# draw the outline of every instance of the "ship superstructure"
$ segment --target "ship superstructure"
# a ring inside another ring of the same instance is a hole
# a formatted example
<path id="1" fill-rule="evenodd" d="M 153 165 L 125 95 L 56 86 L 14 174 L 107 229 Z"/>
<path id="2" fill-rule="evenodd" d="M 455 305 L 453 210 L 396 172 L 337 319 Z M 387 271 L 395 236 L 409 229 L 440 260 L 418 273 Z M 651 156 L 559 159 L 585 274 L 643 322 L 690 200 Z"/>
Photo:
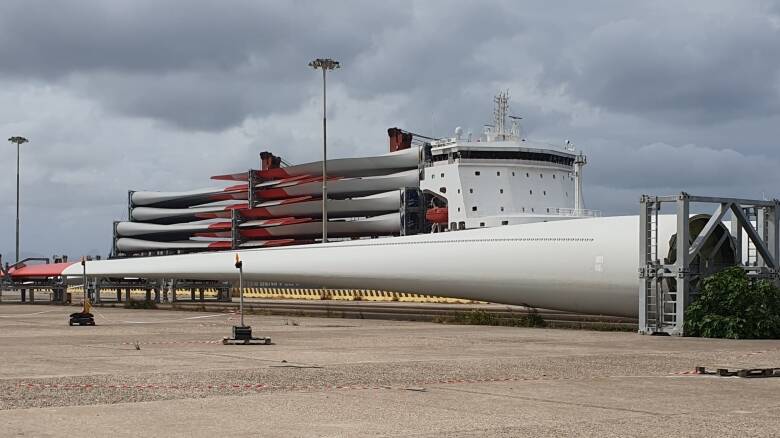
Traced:
<path id="1" fill-rule="evenodd" d="M 496 96 L 493 125 L 485 125 L 482 135 L 475 140 L 470 133 L 464 136 L 460 127 L 456 128 L 454 137 L 431 141 L 429 158 L 423 169 L 420 186 L 426 193 L 433 196 L 433 201 L 440 208 L 438 218 L 443 219 L 442 209 L 446 206 L 447 222 L 438 224 L 445 230 L 455 230 L 598 216 L 598 211 L 585 209 L 582 199 L 581 172 L 586 160 L 582 153 L 577 153 L 568 140 L 561 148 L 524 139 L 520 127 L 520 118 L 509 115 L 509 96 L 505 91 Z"/>

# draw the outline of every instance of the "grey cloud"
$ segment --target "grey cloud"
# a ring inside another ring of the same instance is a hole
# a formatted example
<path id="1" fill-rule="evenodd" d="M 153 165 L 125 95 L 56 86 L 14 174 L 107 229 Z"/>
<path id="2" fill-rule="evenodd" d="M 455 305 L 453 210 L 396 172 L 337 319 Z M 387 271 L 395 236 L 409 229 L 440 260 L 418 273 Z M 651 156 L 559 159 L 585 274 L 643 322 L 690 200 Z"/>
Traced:
<path id="1" fill-rule="evenodd" d="M 621 181 L 620 186 L 624 188 L 655 188 L 688 187 L 693 189 L 710 188 L 741 187 L 749 174 L 749 186 L 769 189 L 780 184 L 780 175 L 775 171 L 780 165 L 779 159 L 760 155 L 748 155 L 729 149 L 717 150 L 690 144 L 677 147 L 662 143 L 654 143 L 636 148 L 627 147 L 620 149 L 613 147 L 602 148 L 595 146 L 590 148 L 589 154 L 592 159 L 589 179 L 596 185 L 614 185 L 616 181 Z"/>
<path id="2" fill-rule="evenodd" d="M 13 2 L 0 6 L 0 58 L 15 61 L 0 65 L 0 73 L 8 77 L 61 82 L 102 103 L 105 107 L 128 115 L 152 118 L 187 129 L 220 130 L 240 124 L 246 117 L 288 110 L 300 104 L 303 97 L 310 92 L 305 84 L 317 78 L 306 64 L 312 58 L 325 55 L 339 58 L 349 65 L 356 55 L 370 48 L 370 38 L 362 38 L 387 27 L 393 27 L 404 18 L 407 9 L 390 4 L 371 4 L 371 13 L 365 13 L 366 3 L 346 2 L 336 6 L 323 2 L 265 2 L 239 1 L 224 3 L 201 1 L 168 3 L 152 1 L 128 2 L 94 2 L 73 3 Z"/>
<path id="3" fill-rule="evenodd" d="M 296 163 L 320 158 L 320 76 L 305 65 L 312 57 L 329 56 L 342 60 L 344 68 L 329 76 L 329 132 L 331 157 L 383 153 L 388 146 L 384 129 L 394 125 L 425 134 L 450 135 L 455 125 L 478 133 L 482 124 L 490 121 L 493 93 L 509 87 L 513 112 L 525 117 L 526 136 L 558 145 L 570 138 L 590 156 L 584 179 L 588 206 L 610 213 L 635 214 L 639 193 L 667 194 L 685 190 L 697 193 L 748 196 L 777 196 L 777 147 L 779 64 L 780 3 L 722 1 L 633 3 L 605 0 L 586 2 L 529 2 L 491 1 L 475 3 L 412 1 L 383 2 L 127 1 L 42 2 L 26 0 L 0 3 L 0 56 L 7 61 L 0 65 L 0 129 L 7 136 L 24 135 L 33 140 L 23 155 L 23 240 L 25 248 L 40 253 L 67 251 L 74 253 L 109 245 L 111 221 L 124 218 L 127 189 L 176 190 L 212 185 L 209 175 L 257 167 L 257 152 L 270 149 Z M 0 253 L 13 246 L 14 162 L 0 161 Z"/>
<path id="4" fill-rule="evenodd" d="M 349 55 L 363 47 L 366 42 L 354 37 L 355 32 L 366 33 L 374 28 L 393 24 L 404 9 L 387 4 L 372 4 L 372 14 L 363 14 L 364 3 L 355 1 L 343 2 L 336 6 L 323 2 L 286 2 L 237 0 L 229 2 L 214 2 L 202 0 L 163 2 L 150 0 L 106 2 L 91 0 L 74 3 L 34 1 L 3 2 L 0 13 L 0 57 L 16 61 L 3 64 L 0 70 L 27 76 L 54 78 L 75 72 L 102 70 L 129 72 L 164 72 L 174 70 L 208 68 L 230 71 L 247 62 L 254 56 L 267 57 L 269 67 L 280 56 L 308 55 L 336 47 L 340 54 Z M 279 69 L 269 69 L 270 79 L 285 77 L 296 73 Z"/>
<path id="5" fill-rule="evenodd" d="M 582 41 L 570 48 L 557 73 L 559 80 L 566 82 L 571 93 L 593 104 L 615 111 L 623 111 L 680 123 L 709 123 L 780 112 L 780 91 L 777 86 L 780 75 L 780 30 L 772 26 L 763 11 L 755 11 L 735 5 L 727 14 L 680 13 L 664 8 L 650 10 L 639 16 L 607 22 L 592 30 Z"/>
<path id="6" fill-rule="evenodd" d="M 117 74 L 93 74 L 74 77 L 69 81 L 74 87 L 89 95 L 97 95 L 103 106 L 114 111 L 136 117 L 149 118 L 171 124 L 184 129 L 211 131 L 220 131 L 239 124 L 246 118 L 255 115 L 262 115 L 280 111 L 289 111 L 298 106 L 309 95 L 309 90 L 290 80 L 271 81 L 257 80 L 261 77 L 248 74 L 233 74 L 226 77 L 225 73 L 213 72 L 173 72 L 168 74 L 129 75 Z"/>

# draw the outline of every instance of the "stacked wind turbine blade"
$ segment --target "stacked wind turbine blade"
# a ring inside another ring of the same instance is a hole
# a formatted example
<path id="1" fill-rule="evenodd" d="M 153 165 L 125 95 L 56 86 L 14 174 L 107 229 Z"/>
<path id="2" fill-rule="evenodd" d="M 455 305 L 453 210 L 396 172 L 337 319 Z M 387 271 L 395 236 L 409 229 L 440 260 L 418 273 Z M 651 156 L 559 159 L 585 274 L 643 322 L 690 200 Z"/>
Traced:
<path id="1" fill-rule="evenodd" d="M 265 247 L 307 243 L 322 235 L 322 192 L 321 161 L 292 166 L 212 176 L 213 180 L 232 182 L 234 185 L 173 192 L 135 191 L 130 194 L 129 221 L 115 223 L 116 249 L 121 252 L 172 250 L 178 251 L 228 249 L 232 247 Z M 420 147 L 382 155 L 329 160 L 328 195 L 327 202 L 329 238 L 357 238 L 399 234 L 401 226 L 401 187 L 419 187 Z M 240 218 L 233 224 L 233 216 Z"/>

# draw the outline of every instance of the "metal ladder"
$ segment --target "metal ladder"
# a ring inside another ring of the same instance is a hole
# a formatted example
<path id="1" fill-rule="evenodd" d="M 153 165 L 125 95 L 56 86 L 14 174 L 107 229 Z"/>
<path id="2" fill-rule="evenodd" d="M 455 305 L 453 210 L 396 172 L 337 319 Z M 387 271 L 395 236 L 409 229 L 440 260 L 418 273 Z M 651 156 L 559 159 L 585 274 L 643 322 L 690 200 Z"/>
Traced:
<path id="1" fill-rule="evenodd" d="M 647 275 L 645 279 L 645 284 L 646 316 L 648 323 L 654 330 L 658 331 L 662 326 L 663 321 L 659 312 L 659 303 L 663 303 L 662 290 L 661 283 L 656 276 Z M 657 266 L 659 265 L 658 252 L 658 204 L 654 202 L 649 202 L 648 228 L 645 235 L 647 252 L 647 259 Z"/>
<path id="2" fill-rule="evenodd" d="M 647 253 L 646 258 L 652 265 L 645 268 L 657 270 L 653 275 L 646 275 L 645 280 L 645 312 L 647 324 L 650 331 L 658 333 L 665 332 L 668 328 L 677 326 L 677 319 L 678 293 L 665 286 L 665 279 L 660 271 L 664 263 L 659 252 L 659 215 L 660 205 L 656 202 L 648 202 L 648 227 L 645 234 Z"/>
<path id="3" fill-rule="evenodd" d="M 758 253 L 757 249 L 755 245 L 750 238 L 746 238 L 747 250 L 747 259 L 744 263 L 748 266 L 758 266 Z M 757 230 L 759 229 L 757 208 L 752 207 L 744 209 L 745 214 L 750 224 Z M 741 251 L 741 247 L 739 250 Z"/>

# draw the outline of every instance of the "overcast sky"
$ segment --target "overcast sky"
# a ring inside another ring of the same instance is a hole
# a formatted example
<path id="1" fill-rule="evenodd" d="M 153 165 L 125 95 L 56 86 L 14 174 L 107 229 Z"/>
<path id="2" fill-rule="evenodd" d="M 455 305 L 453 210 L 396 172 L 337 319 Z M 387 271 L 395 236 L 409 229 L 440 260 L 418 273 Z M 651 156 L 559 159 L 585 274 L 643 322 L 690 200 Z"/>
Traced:
<path id="1" fill-rule="evenodd" d="M 0 128 L 3 139 L 19 134 L 31 140 L 22 150 L 22 254 L 109 253 L 112 221 L 125 218 L 128 189 L 173 190 L 211 186 L 210 175 L 258 167 L 258 152 L 269 149 L 295 163 L 319 159 L 321 144 L 321 77 L 306 65 L 314 57 L 333 57 L 344 66 L 329 77 L 329 147 L 335 157 L 383 153 L 387 150 L 386 128 L 396 126 L 432 136 L 449 136 L 457 125 L 477 133 L 490 118 L 492 96 L 500 89 L 510 90 L 512 113 L 522 115 L 527 138 L 558 144 L 569 138 L 589 156 L 584 179 L 587 206 L 611 214 L 636 214 L 640 193 L 669 194 L 683 190 L 698 194 L 780 197 L 780 1 L 480 1 L 470 2 L 342 1 L 193 1 L 128 0 L 63 2 L 7 0 L 0 3 Z M 15 201 L 15 145 L 4 143 L 0 157 L 0 254 L 13 258 Z"/>

